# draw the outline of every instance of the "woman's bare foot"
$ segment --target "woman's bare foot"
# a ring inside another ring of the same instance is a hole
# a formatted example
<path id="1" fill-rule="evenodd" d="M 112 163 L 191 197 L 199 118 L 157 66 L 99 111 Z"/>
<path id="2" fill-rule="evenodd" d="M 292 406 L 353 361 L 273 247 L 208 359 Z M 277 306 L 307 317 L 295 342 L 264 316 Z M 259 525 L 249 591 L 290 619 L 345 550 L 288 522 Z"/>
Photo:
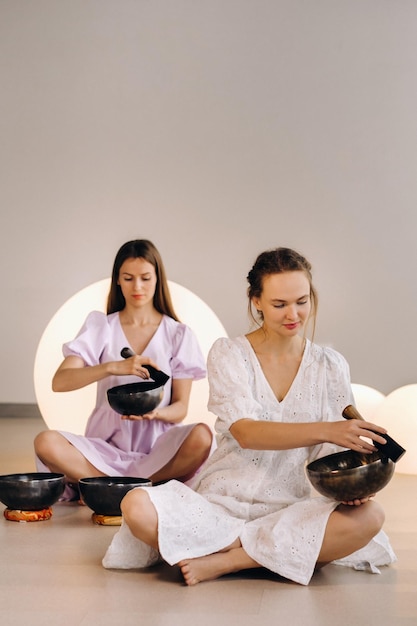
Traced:
<path id="1" fill-rule="evenodd" d="M 189 586 L 193 586 L 200 582 L 217 579 L 230 571 L 226 564 L 230 561 L 227 557 L 228 552 L 220 552 L 214 554 L 192 559 L 187 559 L 179 562 L 178 564 L 181 569 L 185 582 Z"/>
<path id="2" fill-rule="evenodd" d="M 181 569 L 184 579 L 187 585 L 192 586 L 200 582 L 216 579 L 226 574 L 240 571 L 245 569 L 261 567 L 248 555 L 241 546 L 240 540 L 238 538 L 233 544 L 224 550 L 213 554 L 197 558 L 181 560 L 178 564 Z"/>

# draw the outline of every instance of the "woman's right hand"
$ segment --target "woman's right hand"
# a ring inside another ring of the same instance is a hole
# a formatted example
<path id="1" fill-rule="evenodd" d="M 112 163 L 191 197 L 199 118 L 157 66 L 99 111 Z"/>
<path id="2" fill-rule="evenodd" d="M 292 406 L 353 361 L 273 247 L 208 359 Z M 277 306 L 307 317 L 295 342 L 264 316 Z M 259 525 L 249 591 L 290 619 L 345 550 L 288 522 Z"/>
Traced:
<path id="1" fill-rule="evenodd" d="M 122 376 L 134 375 L 144 379 L 150 378 L 149 370 L 144 365 L 149 365 L 159 370 L 159 368 L 155 362 L 149 357 L 142 355 L 135 355 L 124 359 L 110 363 L 111 369 L 111 375 Z"/>
<path id="2" fill-rule="evenodd" d="M 377 450 L 376 446 L 371 442 L 376 441 L 384 445 L 386 441 L 383 436 L 387 431 L 382 427 L 366 421 L 355 419 L 332 422 L 324 422 L 323 425 L 326 430 L 325 438 L 324 440 L 344 448 L 348 448 L 358 452 L 367 453 L 371 453 Z"/>
<path id="3" fill-rule="evenodd" d="M 150 376 L 149 371 L 143 366 L 147 364 L 151 365 L 157 369 L 160 369 L 153 360 L 148 357 L 141 355 L 135 355 L 126 359 L 107 362 L 92 366 L 86 366 L 84 362 L 80 357 L 71 355 L 65 358 L 57 370 L 53 378 L 52 385 L 53 391 L 60 392 L 71 391 L 82 388 L 88 385 L 99 381 L 111 375 L 118 376 L 125 376 L 134 375 L 147 380 Z"/>

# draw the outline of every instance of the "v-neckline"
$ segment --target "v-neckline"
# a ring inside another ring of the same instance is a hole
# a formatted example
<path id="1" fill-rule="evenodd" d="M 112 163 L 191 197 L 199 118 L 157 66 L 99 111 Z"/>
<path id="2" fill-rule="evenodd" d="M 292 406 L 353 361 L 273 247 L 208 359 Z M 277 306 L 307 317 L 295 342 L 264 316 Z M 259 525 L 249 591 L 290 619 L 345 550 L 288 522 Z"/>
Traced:
<path id="1" fill-rule="evenodd" d="M 267 378 L 263 369 L 260 361 L 251 343 L 246 335 L 243 335 L 243 337 L 246 342 L 253 359 L 256 364 L 256 366 L 260 371 L 265 382 L 272 396 L 275 400 L 278 405 L 282 405 L 286 400 L 291 393 L 298 378 L 299 377 L 302 365 L 306 357 L 309 342 L 307 338 L 306 338 L 299 366 L 290 386 L 287 392 L 281 401 L 276 395 L 272 388 L 270 383 Z"/>
<path id="2" fill-rule="evenodd" d="M 157 327 L 147 343 L 141 352 L 142 355 L 147 350 L 154 340 L 160 329 L 166 316 L 162 315 L 161 319 Z M 127 337 L 120 319 L 120 312 L 118 312 L 117 319 L 118 317 L 118 322 L 121 333 L 125 340 L 127 346 L 134 352 L 135 352 L 130 342 Z"/>

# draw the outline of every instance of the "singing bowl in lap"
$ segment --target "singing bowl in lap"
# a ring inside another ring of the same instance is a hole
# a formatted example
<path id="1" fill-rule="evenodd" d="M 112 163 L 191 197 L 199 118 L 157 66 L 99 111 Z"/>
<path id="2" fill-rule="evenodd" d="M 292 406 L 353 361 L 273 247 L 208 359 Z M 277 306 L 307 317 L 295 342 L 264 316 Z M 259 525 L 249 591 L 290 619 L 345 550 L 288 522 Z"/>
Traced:
<path id="1" fill-rule="evenodd" d="M 349 501 L 369 497 L 384 488 L 392 478 L 396 464 L 386 457 L 379 450 L 368 455 L 349 450 L 321 457 L 307 465 L 306 473 L 312 485 L 320 494 L 339 501 Z"/>
<path id="2" fill-rule="evenodd" d="M 120 504 L 123 498 L 129 490 L 138 487 L 152 485 L 151 481 L 145 478 L 133 477 L 101 476 L 99 477 L 87 477 L 79 480 L 79 487 L 82 499 L 97 515 L 114 516 L 121 516 Z"/>
<path id="3" fill-rule="evenodd" d="M 41 473 L 34 472 L 30 473 L 23 473 L 4 475 L 0 476 L 0 501 L 10 509 L 16 510 L 33 511 L 44 509 L 51 506 L 58 501 L 64 490 L 65 486 L 64 474 L 55 473 Z"/>

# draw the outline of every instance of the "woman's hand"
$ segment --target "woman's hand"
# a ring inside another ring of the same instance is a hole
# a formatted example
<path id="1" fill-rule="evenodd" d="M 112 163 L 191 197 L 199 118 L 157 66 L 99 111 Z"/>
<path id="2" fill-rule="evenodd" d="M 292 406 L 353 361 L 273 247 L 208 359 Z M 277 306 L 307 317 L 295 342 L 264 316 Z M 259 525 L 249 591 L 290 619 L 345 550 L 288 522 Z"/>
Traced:
<path id="1" fill-rule="evenodd" d="M 52 385 L 53 391 L 62 392 L 76 390 L 103 379 L 111 375 L 120 376 L 134 375 L 144 379 L 150 378 L 149 372 L 143 365 L 152 365 L 155 369 L 159 369 L 155 362 L 148 357 L 141 355 L 136 355 L 126 359 L 102 363 L 92 366 L 87 366 L 81 357 L 72 355 L 65 358 L 57 370 L 53 378 Z"/>
<path id="2" fill-rule="evenodd" d="M 158 411 L 156 409 L 152 411 L 140 416 L 136 415 L 122 415 L 121 418 L 123 420 L 140 421 L 158 419 L 159 417 Z"/>
<path id="3" fill-rule="evenodd" d="M 145 365 L 149 365 L 159 370 L 159 368 L 155 362 L 151 358 L 141 355 L 135 355 L 125 359 L 109 363 L 110 371 L 111 375 L 122 376 L 134 375 L 147 380 L 150 376 L 148 369 L 146 369 Z"/>
<path id="4" fill-rule="evenodd" d="M 383 436 L 387 431 L 383 428 L 367 421 L 352 419 L 351 420 L 332 422 L 323 422 L 323 427 L 326 431 L 324 440 L 344 448 L 348 448 L 358 452 L 369 454 L 377 450 L 371 441 L 376 441 L 384 445 L 386 441 Z"/>
<path id="5" fill-rule="evenodd" d="M 351 500 L 342 502 L 343 505 L 354 506 L 359 506 L 367 502 L 372 499 L 375 495 L 376 494 L 373 494 L 365 498 Z"/>

